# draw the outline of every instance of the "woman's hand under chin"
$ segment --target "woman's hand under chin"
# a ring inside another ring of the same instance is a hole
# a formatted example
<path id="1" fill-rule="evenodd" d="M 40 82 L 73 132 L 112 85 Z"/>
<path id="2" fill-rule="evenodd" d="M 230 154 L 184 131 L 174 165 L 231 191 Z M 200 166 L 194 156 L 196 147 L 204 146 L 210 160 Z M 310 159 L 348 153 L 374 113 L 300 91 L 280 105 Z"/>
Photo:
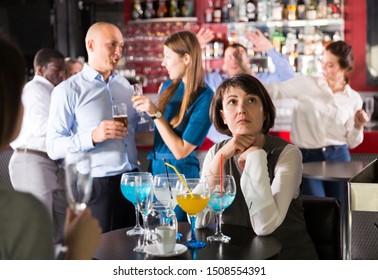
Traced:
<path id="1" fill-rule="evenodd" d="M 261 149 L 261 147 L 257 146 L 252 146 L 250 147 L 242 153 L 240 155 L 238 159 L 238 164 L 241 170 L 243 171 L 245 166 L 246 160 L 247 155 L 254 151 Z"/>
<path id="2" fill-rule="evenodd" d="M 254 144 L 255 140 L 255 137 L 250 135 L 233 135 L 233 136 L 228 142 L 225 146 L 223 146 L 221 150 L 218 151 L 218 153 L 223 154 L 224 159 L 228 159 L 236 155 L 240 154 Z"/>
<path id="3" fill-rule="evenodd" d="M 246 163 L 246 159 L 248 155 L 249 154 L 254 151 L 261 149 L 265 141 L 265 136 L 261 137 L 260 135 L 256 135 L 255 140 L 250 147 L 249 147 L 241 153 L 238 159 L 238 164 L 241 170 L 243 171 Z"/>

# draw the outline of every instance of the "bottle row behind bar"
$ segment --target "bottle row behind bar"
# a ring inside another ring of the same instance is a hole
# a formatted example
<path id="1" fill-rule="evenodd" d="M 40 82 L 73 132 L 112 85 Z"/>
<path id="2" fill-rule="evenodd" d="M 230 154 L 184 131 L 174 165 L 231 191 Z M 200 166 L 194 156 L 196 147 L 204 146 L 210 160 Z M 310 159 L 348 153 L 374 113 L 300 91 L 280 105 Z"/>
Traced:
<path id="1" fill-rule="evenodd" d="M 233 22 L 251 22 L 255 21 L 264 22 L 268 21 L 297 20 L 308 20 L 336 18 L 341 18 L 343 13 L 343 7 L 342 0 L 286 0 L 282 1 L 280 0 L 207 0 L 207 4 L 205 12 L 205 22 L 210 23 Z"/>

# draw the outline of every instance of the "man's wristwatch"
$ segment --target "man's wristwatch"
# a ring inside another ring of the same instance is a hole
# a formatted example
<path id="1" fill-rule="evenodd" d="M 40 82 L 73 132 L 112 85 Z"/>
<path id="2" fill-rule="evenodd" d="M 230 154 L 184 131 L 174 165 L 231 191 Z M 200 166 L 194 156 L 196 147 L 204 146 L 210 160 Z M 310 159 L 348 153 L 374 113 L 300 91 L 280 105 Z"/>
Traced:
<path id="1" fill-rule="evenodd" d="M 150 116 L 152 120 L 159 119 L 162 117 L 162 113 L 159 111 L 157 111 L 154 115 L 150 115 Z"/>

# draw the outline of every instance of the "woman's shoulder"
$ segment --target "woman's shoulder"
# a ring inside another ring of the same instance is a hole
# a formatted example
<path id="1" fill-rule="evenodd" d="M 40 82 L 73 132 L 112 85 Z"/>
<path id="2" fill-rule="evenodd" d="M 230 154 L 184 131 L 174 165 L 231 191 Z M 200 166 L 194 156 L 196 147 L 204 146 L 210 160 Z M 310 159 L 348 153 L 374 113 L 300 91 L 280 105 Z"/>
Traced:
<path id="1" fill-rule="evenodd" d="M 282 138 L 281 137 L 268 134 L 265 146 L 265 149 L 271 150 L 275 150 L 279 149 L 281 153 L 288 153 L 292 154 L 301 155 L 300 149 L 295 145 Z"/>
<path id="2" fill-rule="evenodd" d="M 169 79 L 165 81 L 161 84 L 162 90 L 168 87 L 168 86 L 172 84 L 173 80 Z"/>
<path id="3" fill-rule="evenodd" d="M 206 82 L 204 86 L 201 91 L 201 92 L 205 92 L 207 94 L 211 94 L 213 97 L 214 93 L 214 92 L 211 88 Z"/>
<path id="4" fill-rule="evenodd" d="M 200 89 L 198 96 L 198 98 L 200 98 L 204 99 L 209 100 L 211 101 L 214 95 L 214 93 L 212 89 L 205 83 L 205 86 Z"/>
<path id="5" fill-rule="evenodd" d="M 361 98 L 361 95 L 348 84 L 346 84 L 345 89 L 346 92 L 351 95 L 355 97 Z"/>

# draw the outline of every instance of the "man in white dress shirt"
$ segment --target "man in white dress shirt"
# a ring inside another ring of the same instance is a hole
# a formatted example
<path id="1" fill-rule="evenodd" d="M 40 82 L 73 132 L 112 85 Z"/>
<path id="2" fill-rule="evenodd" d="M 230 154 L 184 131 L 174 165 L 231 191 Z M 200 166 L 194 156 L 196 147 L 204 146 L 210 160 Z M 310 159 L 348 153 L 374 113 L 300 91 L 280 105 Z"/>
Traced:
<path id="1" fill-rule="evenodd" d="M 11 143 L 14 152 L 10 160 L 9 166 L 10 178 L 14 189 L 32 194 L 44 204 L 48 210 L 53 220 L 54 224 L 55 236 L 56 242 L 60 241 L 62 235 L 65 218 L 65 214 L 67 205 L 65 197 L 64 185 L 65 181 L 63 168 L 60 168 L 58 162 L 49 158 L 46 152 L 46 131 L 50 105 L 51 93 L 55 86 L 59 84 L 64 78 L 64 56 L 59 51 L 51 49 L 45 48 L 37 52 L 34 59 L 34 68 L 35 74 L 34 78 L 25 85 L 22 94 L 22 101 L 24 108 L 24 113 L 21 130 L 18 138 Z"/>

